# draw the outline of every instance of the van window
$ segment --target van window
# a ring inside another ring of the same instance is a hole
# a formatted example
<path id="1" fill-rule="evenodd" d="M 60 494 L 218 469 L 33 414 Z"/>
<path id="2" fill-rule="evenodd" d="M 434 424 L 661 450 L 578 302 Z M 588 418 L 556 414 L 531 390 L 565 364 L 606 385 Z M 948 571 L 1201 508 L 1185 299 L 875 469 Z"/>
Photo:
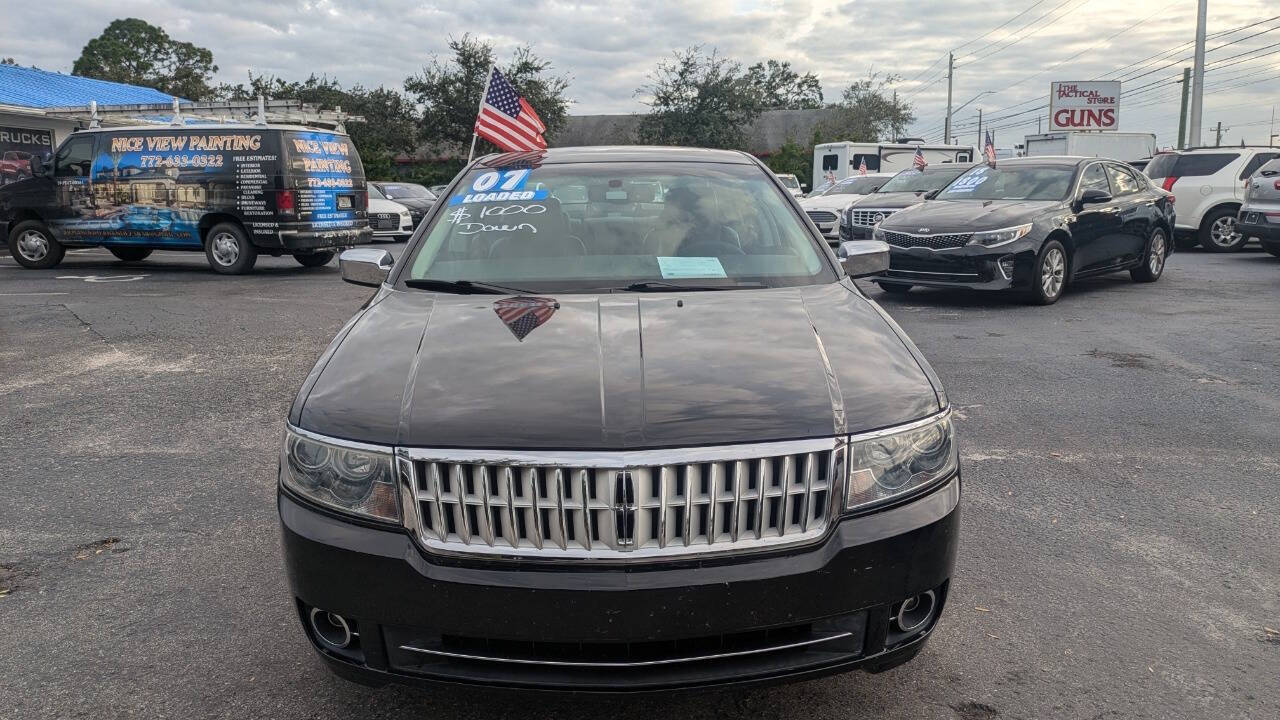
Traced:
<path id="1" fill-rule="evenodd" d="M 1147 175 L 1155 180 L 1170 177 L 1209 176 L 1216 173 L 1240 157 L 1239 153 L 1189 153 L 1183 154 L 1167 153 L 1155 156 L 1147 167 Z"/>
<path id="2" fill-rule="evenodd" d="M 94 138 L 90 136 L 82 136 L 69 139 L 58 151 L 55 160 L 55 176 L 68 176 L 89 177 L 92 165 Z"/>
<path id="3" fill-rule="evenodd" d="M 856 169 L 861 167 L 861 164 L 865 161 L 868 172 L 878 172 L 880 169 L 880 158 L 879 154 L 873 153 L 855 153 L 852 157 L 850 163 L 851 167 Z"/>
<path id="4" fill-rule="evenodd" d="M 838 154 L 824 154 L 822 160 L 822 167 L 823 171 L 834 171 L 838 169 Z"/>

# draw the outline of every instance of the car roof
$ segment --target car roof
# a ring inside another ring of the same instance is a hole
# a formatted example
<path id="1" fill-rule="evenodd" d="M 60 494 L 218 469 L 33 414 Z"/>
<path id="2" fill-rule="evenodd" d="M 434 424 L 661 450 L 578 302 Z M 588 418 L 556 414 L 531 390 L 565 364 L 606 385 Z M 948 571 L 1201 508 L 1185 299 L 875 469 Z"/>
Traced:
<path id="1" fill-rule="evenodd" d="M 1033 156 L 1017 158 L 1007 158 L 997 160 L 997 165 L 1044 165 L 1077 166 L 1085 162 L 1099 160 L 1103 161 L 1122 162 L 1111 158 L 1082 156 Z"/>
<path id="2" fill-rule="evenodd" d="M 754 158 L 745 152 L 702 148 L 655 146 L 583 146 L 550 148 L 539 152 L 492 154 L 479 159 L 478 164 L 485 167 L 497 167 L 531 163 L 542 164 L 629 162 L 696 162 L 742 164 L 755 164 Z"/>

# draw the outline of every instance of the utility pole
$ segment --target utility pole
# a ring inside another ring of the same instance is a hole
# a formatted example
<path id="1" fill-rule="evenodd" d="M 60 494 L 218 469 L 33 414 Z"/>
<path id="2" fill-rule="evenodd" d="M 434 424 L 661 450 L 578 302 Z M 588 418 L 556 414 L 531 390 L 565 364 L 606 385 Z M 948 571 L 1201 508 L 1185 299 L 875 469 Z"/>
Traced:
<path id="1" fill-rule="evenodd" d="M 893 140 L 896 144 L 900 135 L 896 119 L 897 117 L 898 103 L 897 98 L 898 94 L 896 88 L 893 92 L 892 109 L 893 117 L 894 119 L 892 125 Z"/>
<path id="2" fill-rule="evenodd" d="M 978 107 L 978 118 L 977 147 L 983 147 L 982 122 L 982 109 Z"/>
<path id="3" fill-rule="evenodd" d="M 944 144 L 951 144 L 952 99 L 954 63 L 954 53 L 950 52 L 948 60 L 947 83 L 947 107 L 944 128 Z"/>
<path id="4" fill-rule="evenodd" d="M 1215 147 L 1220 147 L 1223 130 L 1221 120 L 1217 124 L 1216 130 Z"/>
<path id="5" fill-rule="evenodd" d="M 1041 134 L 1041 116 L 1037 116 L 1036 120 L 1037 122 L 1037 134 Z"/>
<path id="6" fill-rule="evenodd" d="M 1197 23 L 1195 39 L 1194 65 L 1189 124 L 1190 128 L 1188 142 L 1192 146 L 1199 146 L 1202 141 L 1201 129 L 1202 123 L 1204 77 L 1206 23 L 1207 11 L 1207 0 L 1198 0 Z"/>
<path id="7" fill-rule="evenodd" d="M 1185 149 L 1187 114 L 1187 109 L 1190 90 L 1190 82 L 1191 68 L 1184 68 L 1182 82 L 1183 86 L 1181 96 L 1180 113 L 1177 148 L 1180 150 Z"/>
<path id="8" fill-rule="evenodd" d="M 1275 138 L 1278 136 L 1274 133 L 1275 115 L 1275 106 L 1273 103 L 1271 110 L 1271 118 L 1269 128 L 1269 133 L 1268 146 L 1273 148 Z"/>

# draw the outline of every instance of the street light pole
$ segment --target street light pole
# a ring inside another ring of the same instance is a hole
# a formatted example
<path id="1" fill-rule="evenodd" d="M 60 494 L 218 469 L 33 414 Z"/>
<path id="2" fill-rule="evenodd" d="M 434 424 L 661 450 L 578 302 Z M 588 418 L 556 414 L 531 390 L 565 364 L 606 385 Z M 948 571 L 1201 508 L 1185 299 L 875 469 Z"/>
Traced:
<path id="1" fill-rule="evenodd" d="M 1206 21 L 1207 13 L 1207 0 L 1198 0 L 1197 23 L 1195 41 L 1194 63 L 1188 144 L 1193 147 L 1201 145 L 1202 137 L 1201 131 L 1202 121 L 1204 78 Z"/>
<path id="2" fill-rule="evenodd" d="M 954 54 L 952 51 L 948 58 L 947 85 L 947 107 L 944 125 L 944 144 L 951 144 L 952 110 L 952 96 L 953 84 L 954 62 Z"/>

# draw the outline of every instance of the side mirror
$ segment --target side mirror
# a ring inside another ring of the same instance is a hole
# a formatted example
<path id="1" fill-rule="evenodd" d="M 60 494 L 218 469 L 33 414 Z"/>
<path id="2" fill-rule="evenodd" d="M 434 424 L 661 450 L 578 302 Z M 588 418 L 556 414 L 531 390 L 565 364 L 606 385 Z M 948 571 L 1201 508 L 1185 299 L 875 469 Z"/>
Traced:
<path id="1" fill-rule="evenodd" d="M 46 174 L 48 167 L 41 156 L 32 154 L 29 161 L 32 175 L 34 177 L 42 176 Z"/>
<path id="2" fill-rule="evenodd" d="M 1081 194 L 1080 199 L 1080 205 L 1103 203 L 1112 201 L 1112 195 L 1105 191 L 1094 188 L 1085 189 Z"/>
<path id="3" fill-rule="evenodd" d="M 935 198 L 940 193 L 940 189 L 935 189 L 929 191 L 925 193 L 923 197 L 927 200 L 931 200 Z"/>
<path id="4" fill-rule="evenodd" d="M 394 257 L 387 251 L 369 248 L 354 248 L 342 252 L 339 258 L 340 273 L 343 280 L 353 284 L 376 287 L 385 282 L 394 263 Z"/>
<path id="5" fill-rule="evenodd" d="M 843 242 L 838 246 L 837 254 L 842 266 L 850 277 L 857 278 L 881 274 L 889 269 L 890 263 L 890 250 L 887 243 L 877 240 L 857 240 Z"/>

